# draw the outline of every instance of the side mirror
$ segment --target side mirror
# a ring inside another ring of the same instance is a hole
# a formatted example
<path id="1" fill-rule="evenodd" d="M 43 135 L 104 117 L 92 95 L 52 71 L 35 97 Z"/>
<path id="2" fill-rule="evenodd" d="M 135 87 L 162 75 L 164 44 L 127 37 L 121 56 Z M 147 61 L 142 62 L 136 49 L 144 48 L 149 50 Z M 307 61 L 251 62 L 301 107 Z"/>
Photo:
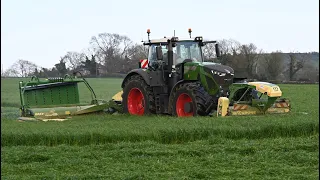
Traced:
<path id="1" fill-rule="evenodd" d="M 219 57 L 221 56 L 219 46 L 220 45 L 216 44 L 215 45 L 216 56 Z"/>
<path id="2" fill-rule="evenodd" d="M 163 57 L 162 50 L 161 46 L 157 46 L 156 48 L 157 60 L 163 60 Z"/>

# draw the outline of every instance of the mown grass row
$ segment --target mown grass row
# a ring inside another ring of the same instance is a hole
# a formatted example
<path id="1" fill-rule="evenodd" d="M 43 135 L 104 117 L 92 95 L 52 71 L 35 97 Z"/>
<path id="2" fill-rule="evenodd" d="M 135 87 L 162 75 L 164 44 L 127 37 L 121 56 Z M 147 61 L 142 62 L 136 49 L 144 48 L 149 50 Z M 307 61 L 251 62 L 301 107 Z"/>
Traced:
<path id="1" fill-rule="evenodd" d="M 273 115 L 265 116 L 221 118 L 210 117 L 200 118 L 191 118 L 177 119 L 173 117 L 156 116 L 152 117 L 132 117 L 124 115 L 114 116 L 110 115 L 98 116 L 90 116 L 78 117 L 65 122 L 20 122 L 9 120 L 2 121 L 1 146 L 30 145 L 36 145 L 55 146 L 60 144 L 77 145 L 102 144 L 119 142 L 123 141 L 128 142 L 137 142 L 149 140 L 164 143 L 172 144 L 207 139 L 210 137 L 219 137 L 231 139 L 255 139 L 279 137 L 294 137 L 314 135 L 319 133 L 319 120 L 314 118 L 306 119 L 306 115 L 292 114 L 280 116 Z"/>

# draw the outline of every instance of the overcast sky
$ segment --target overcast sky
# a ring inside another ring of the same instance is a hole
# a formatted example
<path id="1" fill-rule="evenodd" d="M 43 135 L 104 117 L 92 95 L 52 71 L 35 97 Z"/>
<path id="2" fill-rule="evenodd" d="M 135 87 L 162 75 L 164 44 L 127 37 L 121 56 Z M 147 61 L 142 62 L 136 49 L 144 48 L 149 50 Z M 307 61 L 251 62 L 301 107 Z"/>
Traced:
<path id="1" fill-rule="evenodd" d="M 23 59 L 31 61 L 42 67 L 52 68 L 67 51 L 81 51 L 91 46 L 89 42 L 92 36 L 105 32 L 126 35 L 136 42 L 140 42 L 142 38 L 146 39 L 146 29 L 151 28 L 151 38 L 159 38 L 173 35 L 173 30 L 177 30 L 175 35 L 188 37 L 187 29 L 192 28 L 193 36 L 201 35 L 205 38 L 213 40 L 226 39 L 234 39 L 242 43 L 254 43 L 259 48 L 269 52 L 279 50 L 286 52 L 292 51 L 307 52 L 314 51 L 319 52 L 319 0 L 269 0 L 265 1 L 257 0 L 165 0 L 158 1 L 134 0 L 39 0 L 1 0 L 1 62 L 5 69 L 9 68 L 17 59 Z"/>

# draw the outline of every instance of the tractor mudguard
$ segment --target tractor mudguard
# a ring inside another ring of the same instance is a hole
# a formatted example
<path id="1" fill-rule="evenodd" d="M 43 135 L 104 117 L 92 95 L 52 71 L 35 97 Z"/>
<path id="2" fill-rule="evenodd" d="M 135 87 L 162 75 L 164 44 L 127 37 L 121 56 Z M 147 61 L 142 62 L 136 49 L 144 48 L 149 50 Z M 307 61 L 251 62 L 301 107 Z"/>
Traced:
<path id="1" fill-rule="evenodd" d="M 180 84 L 186 82 L 194 82 L 196 81 L 186 80 L 181 80 L 177 82 L 172 88 L 169 95 L 169 100 L 171 98 L 175 88 Z"/>
<path id="2" fill-rule="evenodd" d="M 171 98 L 171 94 L 172 95 L 175 88 L 176 87 L 178 87 L 176 86 L 182 83 L 187 81 L 185 80 L 181 80 L 177 82 L 172 88 L 169 95 L 170 95 Z"/>
<path id="3" fill-rule="evenodd" d="M 140 75 L 142 78 L 143 76 L 143 78 L 148 85 L 150 85 L 150 81 L 149 76 L 147 70 L 148 69 L 134 69 L 132 70 L 127 74 L 122 82 L 121 87 L 124 88 L 124 84 L 129 77 L 136 74 Z"/>

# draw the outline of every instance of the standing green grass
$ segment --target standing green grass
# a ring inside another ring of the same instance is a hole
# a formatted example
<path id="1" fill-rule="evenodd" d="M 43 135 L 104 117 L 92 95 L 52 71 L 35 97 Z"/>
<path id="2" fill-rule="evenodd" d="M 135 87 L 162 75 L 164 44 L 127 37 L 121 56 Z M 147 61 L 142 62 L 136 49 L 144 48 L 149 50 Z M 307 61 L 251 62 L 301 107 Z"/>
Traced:
<path id="1" fill-rule="evenodd" d="M 125 141 L 126 142 L 139 142 L 147 140 L 170 144 L 175 143 L 183 143 L 198 140 L 203 140 L 212 137 L 235 139 L 247 138 L 254 139 L 284 137 L 299 137 L 319 134 L 319 123 L 317 119 L 306 119 L 306 115 L 300 114 L 278 116 L 276 120 L 274 116 L 265 116 L 262 120 L 260 116 L 248 117 L 229 117 L 224 119 L 212 117 L 178 119 L 174 117 L 161 116 L 141 117 L 132 117 L 125 115 L 115 116 L 117 115 L 94 115 L 79 117 L 63 122 L 27 122 L 23 123 L 10 120 L 2 120 L 1 146 L 32 145 L 43 145 L 54 146 L 62 144 L 71 145 L 83 145 L 113 143 Z"/>
<path id="2" fill-rule="evenodd" d="M 151 141 L 131 143 L 124 142 L 100 145 L 76 146 L 61 145 L 52 147 L 42 146 L 20 146 L 6 147 L 2 148 L 1 160 L 2 178 L 7 179 L 123 179 L 277 179 L 281 180 L 286 179 L 318 179 L 318 136 L 310 136 L 308 137 L 297 137 L 254 139 L 241 139 L 237 140 L 220 138 L 214 138 L 207 140 L 196 141 L 191 143 L 177 144 L 161 144 Z"/>
<path id="3" fill-rule="evenodd" d="M 2 178 L 7 179 L 235 179 L 318 179 L 319 127 L 319 100 L 318 85 L 280 85 L 284 97 L 291 100 L 292 112 L 288 114 L 260 116 L 243 116 L 219 118 L 211 117 L 178 118 L 167 116 L 150 116 L 140 117 L 125 115 L 89 115 L 74 117 L 70 120 L 62 122 L 19 122 L 15 120 L 19 114 L 18 79 L 8 79 L 2 81 L 1 98 L 2 109 L 1 118 L 1 160 Z M 121 79 L 88 79 L 98 98 L 107 100 L 120 90 Z M 89 91 L 80 86 L 81 100 L 90 99 Z"/>

